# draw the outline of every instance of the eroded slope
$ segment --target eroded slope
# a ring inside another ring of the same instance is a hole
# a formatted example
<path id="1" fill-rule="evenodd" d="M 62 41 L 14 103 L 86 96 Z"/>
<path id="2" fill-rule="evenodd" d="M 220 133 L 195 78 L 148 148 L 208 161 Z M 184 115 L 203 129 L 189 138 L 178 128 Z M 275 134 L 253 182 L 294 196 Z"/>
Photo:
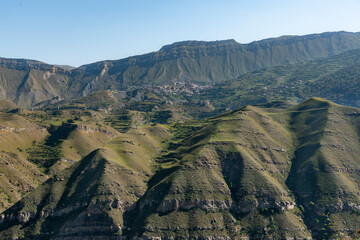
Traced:
<path id="1" fill-rule="evenodd" d="M 337 237 L 353 237 L 360 223 L 359 208 L 359 132 L 360 110 L 353 108 L 340 106 L 323 99 L 313 98 L 295 106 L 277 103 L 258 106 L 249 106 L 212 118 L 170 126 L 158 124 L 142 124 L 123 133 L 102 148 L 91 153 L 79 162 L 53 177 L 15 205 L 3 213 L 1 223 L 1 237 L 23 236 L 68 239 L 105 236 L 111 239 L 119 238 L 130 239 L 269 239 L 302 238 L 329 239 Z"/>

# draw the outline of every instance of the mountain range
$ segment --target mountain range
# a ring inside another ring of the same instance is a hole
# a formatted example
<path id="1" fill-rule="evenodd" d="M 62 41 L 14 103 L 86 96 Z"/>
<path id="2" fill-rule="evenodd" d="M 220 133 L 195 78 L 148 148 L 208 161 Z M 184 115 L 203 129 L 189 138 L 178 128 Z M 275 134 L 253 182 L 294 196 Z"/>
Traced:
<path id="1" fill-rule="evenodd" d="M 0 239 L 196 239 L 200 240 L 223 239 L 319 239 L 358 238 L 360 222 L 360 102 L 358 94 L 360 87 L 360 33 L 333 32 L 300 36 L 286 36 L 243 44 L 230 40 L 210 42 L 198 41 L 184 41 L 165 46 L 156 52 L 114 61 L 104 61 L 78 67 L 52 65 L 33 60 L 0 58 Z"/>
<path id="2" fill-rule="evenodd" d="M 216 83 L 227 80 L 233 80 L 246 73 L 265 68 L 291 63 L 295 63 L 324 58 L 355 49 L 360 48 L 360 33 L 332 32 L 328 33 L 316 34 L 302 36 L 286 36 L 258 41 L 247 44 L 240 44 L 233 40 L 209 42 L 197 41 L 190 41 L 180 42 L 165 46 L 158 51 L 143 55 L 112 61 L 103 61 L 71 69 L 30 60 L 0 58 L 0 99 L 7 99 L 22 107 L 31 108 L 42 102 L 51 100 L 55 101 L 78 98 L 100 90 L 122 90 L 132 86 L 161 85 L 187 81 L 193 83 L 202 85 Z"/>

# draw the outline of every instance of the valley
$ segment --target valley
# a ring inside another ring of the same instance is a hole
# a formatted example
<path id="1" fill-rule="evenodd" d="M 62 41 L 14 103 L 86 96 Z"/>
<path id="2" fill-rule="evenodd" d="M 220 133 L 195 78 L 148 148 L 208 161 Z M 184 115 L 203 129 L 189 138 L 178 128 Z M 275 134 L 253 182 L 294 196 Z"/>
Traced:
<path id="1" fill-rule="evenodd" d="M 244 44 L 230 40 L 209 42 L 197 41 L 180 42 L 165 46 L 156 52 L 112 61 L 104 61 L 74 68 L 47 64 L 33 60 L 0 58 L 0 239 L 249 239 L 319 239 L 356 238 L 360 223 L 360 161 L 360 110 L 359 91 L 360 37 L 358 33 L 336 32 L 302 36 L 287 36 Z"/>

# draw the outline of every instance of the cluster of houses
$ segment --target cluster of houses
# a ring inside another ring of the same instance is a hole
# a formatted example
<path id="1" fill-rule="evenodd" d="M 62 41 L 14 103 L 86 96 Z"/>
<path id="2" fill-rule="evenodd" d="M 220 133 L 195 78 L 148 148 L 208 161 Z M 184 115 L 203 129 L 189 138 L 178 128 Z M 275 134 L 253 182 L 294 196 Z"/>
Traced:
<path id="1" fill-rule="evenodd" d="M 197 95 L 198 94 L 202 94 L 207 90 L 213 87 L 213 85 L 201 85 L 195 84 L 187 81 L 185 82 L 174 82 L 173 84 L 161 85 L 149 85 L 132 87 L 132 88 L 139 89 L 145 89 L 150 91 L 156 94 L 175 95 L 179 94 L 189 96 Z"/>

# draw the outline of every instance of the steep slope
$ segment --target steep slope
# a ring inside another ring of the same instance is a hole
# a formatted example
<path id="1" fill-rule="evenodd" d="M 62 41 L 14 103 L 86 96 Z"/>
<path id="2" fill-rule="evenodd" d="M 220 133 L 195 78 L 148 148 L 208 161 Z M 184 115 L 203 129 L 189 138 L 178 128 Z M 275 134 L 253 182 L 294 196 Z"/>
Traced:
<path id="1" fill-rule="evenodd" d="M 3 226 L 11 229 L 11 233 L 6 233 L 1 237 L 14 237 L 20 235 L 33 238 L 41 232 L 41 238 L 49 238 L 49 235 L 59 234 L 61 238 L 69 237 L 79 235 L 79 237 L 94 236 L 105 236 L 112 235 L 118 231 L 118 227 L 104 210 L 111 210 L 112 206 L 121 207 L 127 207 L 129 199 L 134 198 L 136 199 L 136 195 L 141 195 L 144 188 L 144 183 L 133 178 L 134 172 L 122 168 L 118 165 L 106 161 L 102 156 L 102 149 L 94 152 L 77 164 L 53 178 L 49 180 L 25 199 L 8 211 L 21 211 L 13 217 L 5 217 Z M 19 222 L 30 226 L 29 230 L 22 230 Z M 132 185 L 131 192 L 127 189 L 129 184 Z"/>
<path id="2" fill-rule="evenodd" d="M 3 213 L 0 223 L 0 236 L 4 238 L 21 236 L 35 238 L 71 239 L 101 236 L 111 239 L 234 239 L 248 238 L 261 239 L 309 238 L 326 239 L 341 237 L 354 237 L 355 231 L 360 222 L 359 171 L 360 140 L 359 136 L 360 110 L 335 104 L 323 99 L 313 98 L 297 105 L 278 103 L 247 107 L 205 120 L 176 124 L 170 129 L 165 125 L 143 125 L 122 134 L 104 147 L 91 153 L 79 162 L 55 176 Z"/>
<path id="3" fill-rule="evenodd" d="M 38 148 L 30 149 L 30 153 L 34 153 L 35 159 L 31 159 L 32 161 L 37 162 L 42 166 L 46 168 L 48 172 L 56 173 L 65 168 L 80 160 L 94 150 L 107 144 L 119 134 L 116 130 L 110 127 L 104 126 L 98 123 L 97 126 L 94 122 L 84 121 L 76 121 L 71 123 L 64 123 L 60 126 L 54 129 L 44 143 L 39 145 L 40 149 Z M 41 157 L 36 159 L 38 155 L 38 150 L 42 151 L 43 147 L 58 150 L 60 156 L 50 161 L 49 156 L 45 156 L 45 159 Z M 33 157 L 30 154 L 29 158 Z"/>
<path id="4" fill-rule="evenodd" d="M 33 69 L 44 71 L 49 71 L 59 73 L 64 73 L 67 71 L 62 67 L 54 65 L 50 65 L 39 61 L 26 59 L 16 59 L 0 58 L 0 66 L 6 68 L 11 69 L 15 69 L 19 70 L 26 71 Z"/>
<path id="5" fill-rule="evenodd" d="M 22 156 L 20 154 L 2 151 L 0 153 L 0 212 L 6 210 L 32 190 L 36 188 L 39 184 L 45 181 L 48 177 L 39 170 L 35 165 L 28 161 Z"/>
<path id="6" fill-rule="evenodd" d="M 50 65 L 32 60 L 0 58 L 0 99 L 6 99 L 12 101 L 22 107 L 31 108 L 37 104 L 46 102 L 50 103 L 82 97 L 101 90 L 120 90 L 131 86 L 160 85 L 187 81 L 200 84 L 210 84 L 228 80 L 235 79 L 241 75 L 256 70 L 291 63 L 295 63 L 324 58 L 350 50 L 360 48 L 360 33 L 333 32 L 300 36 L 286 36 L 258 41 L 247 44 L 240 44 L 233 40 L 217 41 L 213 42 L 195 41 L 180 42 L 165 46 L 158 51 L 143 55 L 112 61 L 104 61 L 82 66 L 76 69 L 62 68 L 54 65 Z"/>
<path id="7" fill-rule="evenodd" d="M 0 113 L 0 196 L 0 211 L 3 211 L 19 200 L 28 192 L 33 189 L 46 179 L 46 176 L 32 163 L 26 160 L 26 149 L 32 147 L 34 141 L 41 141 L 47 136 L 47 130 L 30 122 L 24 118 L 16 114 L 8 113 Z"/>
<path id="8" fill-rule="evenodd" d="M 294 194 L 298 205 L 302 205 L 305 222 L 311 229 L 315 238 L 328 237 L 332 234 L 338 236 L 342 234 L 349 235 L 353 234 L 360 222 L 359 209 L 359 171 L 360 163 L 358 158 L 359 154 L 359 121 L 360 111 L 356 109 L 343 107 L 321 99 L 311 99 L 293 108 L 291 115 L 292 119 L 290 123 L 295 133 L 297 140 L 297 146 L 292 163 L 292 168 L 286 183 Z"/>
<path id="9" fill-rule="evenodd" d="M 156 52 L 115 61 L 105 61 L 83 66 L 73 71 L 75 89 L 80 89 L 84 94 L 95 89 L 100 90 L 143 84 L 161 84 L 188 80 L 197 83 L 210 83 L 237 78 L 241 74 L 263 68 L 284 64 L 323 58 L 360 47 L 360 35 L 356 33 L 336 32 L 338 33 L 327 33 L 302 36 L 287 36 L 259 41 L 248 44 L 240 44 L 232 40 L 211 42 L 191 41 L 175 43 L 164 47 Z M 81 88 L 79 84 L 86 81 L 86 86 Z"/>
<path id="10" fill-rule="evenodd" d="M 30 69 L 19 67 L 15 63 L 14 68 L 8 68 L 0 67 L 0 99 L 6 99 L 12 101 L 22 107 L 29 108 L 40 102 L 50 99 L 55 99 L 67 97 L 66 89 L 68 84 L 69 78 L 63 71 L 58 72 L 57 68 L 47 71 L 35 69 Z"/>
<path id="11" fill-rule="evenodd" d="M 237 79 L 216 84 L 201 94 L 188 97 L 189 100 L 196 101 L 200 101 L 209 100 L 214 107 L 227 107 L 233 109 L 248 104 L 278 100 L 300 102 L 306 99 L 314 96 L 321 97 L 334 101 L 339 104 L 360 107 L 357 97 L 357 93 L 359 88 L 359 79 L 360 50 L 357 49 L 323 59 L 293 64 L 287 64 L 275 67 L 268 68 L 241 75 Z"/>
<path id="12" fill-rule="evenodd" d="M 0 100 L 0 111 L 3 112 L 7 112 L 20 108 L 17 105 L 12 102 L 8 100 Z"/>
<path id="13" fill-rule="evenodd" d="M 162 141 L 170 136 L 166 128 L 159 126 L 151 129 L 145 128 L 130 131 L 120 136 L 107 146 L 91 153 L 79 162 L 50 179 L 20 202 L 5 212 L 5 216 L 0 220 L 2 224 L 1 229 L 10 228 L 2 233 L 2 238 L 19 236 L 48 238 L 51 236 L 55 239 L 81 239 L 88 237 L 111 237 L 117 234 L 124 228 L 123 213 L 127 210 L 133 208 L 133 204 L 143 195 L 146 189 L 146 182 L 151 174 L 151 159 L 159 153 Z M 21 224 L 29 226 L 28 230 L 22 229 Z M 11 213 L 20 211 L 20 213 L 11 217 Z"/>
<path id="14" fill-rule="evenodd" d="M 5 102 L 4 107 L 4 112 L 0 112 L 0 163 L 1 167 L 0 172 L 0 212 L 5 210 L 52 175 L 68 167 L 94 150 L 105 145 L 113 139 L 119 134 L 114 128 L 105 125 L 101 120 L 105 118 L 100 113 L 96 113 L 92 111 L 70 110 L 54 113 L 55 112 L 26 111 L 20 110 L 13 104 Z M 9 108 L 16 108 L 8 112 L 5 110 Z"/>
<path id="15" fill-rule="evenodd" d="M 316 81 L 310 83 L 306 85 L 304 91 L 309 95 L 323 97 L 331 100 L 337 102 L 335 103 L 341 104 L 359 107 L 360 105 L 359 97 L 360 83 L 360 62 L 355 62 L 350 66 L 345 67 L 331 74 L 329 74 L 320 78 Z"/>
<path id="16" fill-rule="evenodd" d="M 137 209 L 129 212 L 130 220 L 132 231 L 127 233 L 131 236 L 139 235 L 154 238 L 159 236 L 184 238 L 197 237 L 209 238 L 213 237 L 234 239 L 242 237 L 265 238 L 312 237 L 316 239 L 353 235 L 360 220 L 358 213 L 359 204 L 358 187 L 359 150 L 358 119 L 359 110 L 351 108 L 342 107 L 321 99 L 311 99 L 287 110 L 265 109 L 250 107 L 210 120 L 199 130 L 189 138 L 180 144 L 176 151 L 168 154 L 160 161 L 171 164 L 154 176 L 144 197 L 139 201 Z"/>
<path id="17" fill-rule="evenodd" d="M 292 193 L 288 191 L 285 181 L 286 177 L 290 170 L 290 163 L 293 150 L 292 136 L 285 121 L 287 116 L 278 116 L 279 110 L 268 111 L 264 109 L 253 107 L 247 107 L 237 111 L 205 121 L 201 128 L 172 149 L 158 161 L 164 167 L 149 181 L 149 187 L 143 198 L 139 201 L 137 209 L 129 212 L 130 231 L 126 233 L 132 236 L 140 235 L 152 239 L 158 236 L 165 238 L 173 237 L 181 239 L 197 238 L 202 239 L 218 238 L 223 239 L 238 239 L 243 237 L 262 238 L 309 237 L 311 235 L 295 209 L 295 201 Z"/>

